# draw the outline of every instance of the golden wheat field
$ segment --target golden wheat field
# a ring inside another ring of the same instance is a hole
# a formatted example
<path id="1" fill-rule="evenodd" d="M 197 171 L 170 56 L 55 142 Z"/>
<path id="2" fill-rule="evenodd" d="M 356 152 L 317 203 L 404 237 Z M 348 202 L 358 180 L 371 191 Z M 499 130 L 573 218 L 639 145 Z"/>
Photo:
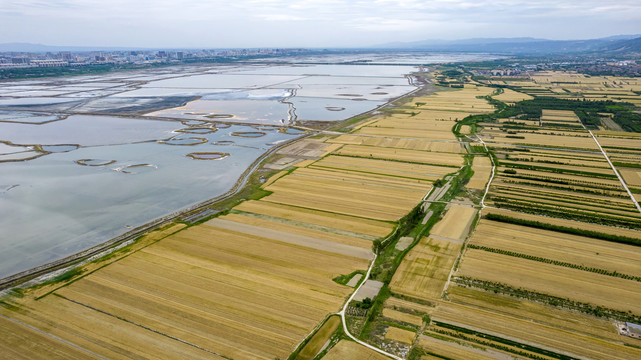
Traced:
<path id="1" fill-rule="evenodd" d="M 250 235 L 256 235 L 288 243 L 301 245 L 324 251 L 333 252 L 368 259 L 371 257 L 371 241 L 357 237 L 344 235 L 333 232 L 325 231 L 298 226 L 253 216 L 247 216 L 250 214 L 238 214 L 233 213 L 210 220 L 207 224 L 234 231 L 244 233 Z"/>
<path id="2" fill-rule="evenodd" d="M 394 275 L 390 283 L 390 287 L 394 292 L 405 295 L 426 300 L 432 300 L 439 299 L 443 291 L 453 265 L 459 252 L 461 245 L 447 240 L 439 240 L 432 238 L 423 238 L 404 258 Z"/>
<path id="3" fill-rule="evenodd" d="M 463 158 L 457 154 L 430 152 L 417 150 L 386 148 L 369 146 L 349 145 L 345 145 L 334 154 L 340 155 L 389 160 L 437 165 L 458 167 L 463 164 Z"/>
<path id="4" fill-rule="evenodd" d="M 503 91 L 501 94 L 492 96 L 495 99 L 507 103 L 513 103 L 525 100 L 530 100 L 534 98 L 529 95 L 522 93 L 509 89 L 503 89 Z"/>
<path id="5" fill-rule="evenodd" d="M 449 239 L 456 242 L 462 242 L 466 237 L 470 227 L 477 214 L 477 210 L 472 207 L 452 205 L 447 211 L 444 217 L 438 222 L 434 226 L 430 231 L 430 236 L 435 236 Z"/>
<path id="6" fill-rule="evenodd" d="M 407 344 L 411 344 L 416 336 L 416 333 L 411 331 L 399 328 L 393 326 L 389 326 L 385 335 L 385 339 L 399 342 Z"/>
<path id="7" fill-rule="evenodd" d="M 393 228 L 393 224 L 379 221 L 359 218 L 349 216 L 303 208 L 294 207 L 285 205 L 272 203 L 260 200 L 244 202 L 234 208 L 235 210 L 293 221 L 293 224 L 301 223 L 302 227 L 306 224 L 318 225 L 324 228 L 336 229 L 345 231 L 356 234 L 361 234 L 374 237 L 382 237 L 391 232 Z"/>
<path id="8" fill-rule="evenodd" d="M 388 360 L 389 358 L 385 356 L 352 341 L 345 340 L 341 340 L 322 358 L 328 360 L 360 359 L 365 360 Z"/>
<path id="9" fill-rule="evenodd" d="M 395 187 L 369 181 L 354 181 L 290 175 L 276 181 L 266 189 L 274 192 L 263 199 L 271 202 L 354 216 L 386 221 L 395 221 L 411 210 L 430 189 L 411 189 Z"/>
<path id="10" fill-rule="evenodd" d="M 298 169 L 291 176 L 321 179 L 336 180 L 357 183 L 367 183 L 386 187 L 410 190 L 424 190 L 431 187 L 432 182 L 425 180 L 413 179 L 401 177 L 394 177 L 385 175 L 371 174 L 366 174 L 358 172 L 338 169 L 326 169 L 315 166 L 302 169 Z"/>
<path id="11" fill-rule="evenodd" d="M 641 170 L 632 168 L 624 168 L 620 167 L 617 169 L 627 184 L 632 186 L 641 187 Z"/>
<path id="12" fill-rule="evenodd" d="M 355 134 L 388 138 L 405 138 L 414 139 L 445 140 L 456 140 L 456 138 L 451 131 L 434 130 L 393 128 L 375 127 L 364 127 L 355 132 Z"/>
<path id="13" fill-rule="evenodd" d="M 352 171 L 362 173 L 368 175 L 373 174 L 387 176 L 399 177 L 423 180 L 435 180 L 445 175 L 455 172 L 456 169 L 449 167 L 410 163 L 397 162 L 377 159 L 371 159 L 348 157 L 331 155 L 313 163 L 312 168 L 326 168 Z"/>
<path id="14" fill-rule="evenodd" d="M 383 317 L 418 326 L 422 325 L 423 321 L 422 317 L 395 310 L 390 308 L 384 308 L 382 314 Z"/>
<path id="15" fill-rule="evenodd" d="M 492 170 L 492 163 L 488 157 L 479 156 L 475 156 L 474 161 L 472 167 L 474 174 L 466 186 L 468 189 L 479 190 L 485 190 L 486 185 L 490 178 Z"/>
<path id="16" fill-rule="evenodd" d="M 353 135 L 341 135 L 334 139 L 328 140 L 330 142 L 334 142 L 338 144 L 361 145 L 388 148 L 416 150 L 440 152 L 462 153 L 463 149 L 458 141 L 436 141 L 400 138 L 383 138 L 363 136 Z"/>

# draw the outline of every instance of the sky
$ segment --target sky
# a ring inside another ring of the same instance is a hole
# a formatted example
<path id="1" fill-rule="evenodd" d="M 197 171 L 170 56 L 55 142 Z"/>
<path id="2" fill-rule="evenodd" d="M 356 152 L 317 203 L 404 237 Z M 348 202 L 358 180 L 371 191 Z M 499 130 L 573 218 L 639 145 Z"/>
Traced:
<path id="1" fill-rule="evenodd" d="M 73 0 L 0 0 L 0 43 L 25 42 L 51 45 L 159 48 L 298 47 L 363 47 L 399 41 L 417 41 L 431 39 L 443 39 L 447 40 L 486 37 L 531 37 L 551 39 L 589 39 L 621 34 L 641 34 L 641 0 L 492 0 L 375 0 L 367 1 L 309 0 Z"/>

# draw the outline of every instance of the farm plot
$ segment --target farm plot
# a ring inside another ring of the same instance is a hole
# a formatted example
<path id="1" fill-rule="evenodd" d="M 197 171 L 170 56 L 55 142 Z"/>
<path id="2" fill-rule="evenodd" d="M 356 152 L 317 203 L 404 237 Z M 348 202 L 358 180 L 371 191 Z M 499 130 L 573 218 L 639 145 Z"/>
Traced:
<path id="1" fill-rule="evenodd" d="M 391 309 L 392 308 L 384 308 L 382 313 L 383 317 L 398 321 L 418 326 L 422 326 L 423 321 L 422 317 Z"/>
<path id="2" fill-rule="evenodd" d="M 370 248 L 372 243 L 366 240 L 309 229 L 302 228 L 249 216 L 234 214 L 229 214 L 208 221 L 207 224 L 213 226 L 246 234 L 264 237 L 286 243 L 308 247 L 323 251 L 346 255 L 366 259 L 370 259 L 372 255 Z"/>
<path id="3" fill-rule="evenodd" d="M 505 284 L 515 288 L 521 288 L 562 298 L 567 298 L 573 300 L 626 312 L 631 311 L 636 314 L 641 314 L 641 283 L 634 281 L 545 263 L 521 258 L 473 249 L 468 249 L 463 258 L 462 265 L 457 275 Z"/>
<path id="4" fill-rule="evenodd" d="M 636 187 L 641 187 L 641 169 L 639 169 L 623 168 L 620 167 L 617 169 L 623 178 L 627 185 L 635 186 Z"/>
<path id="5" fill-rule="evenodd" d="M 440 298 L 451 270 L 462 244 L 455 243 L 447 240 L 439 240 L 432 238 L 423 238 L 406 256 L 401 263 L 394 275 L 390 283 L 391 290 L 396 293 L 427 300 L 435 300 Z"/>
<path id="6" fill-rule="evenodd" d="M 488 157 L 479 156 L 475 156 L 474 161 L 472 167 L 474 174 L 466 186 L 468 189 L 479 190 L 484 190 L 489 179 L 491 175 L 492 169 L 492 163 Z"/>
<path id="7" fill-rule="evenodd" d="M 553 327 L 517 317 L 497 313 L 493 311 L 483 310 L 476 307 L 457 304 L 450 302 L 442 302 L 433 315 L 434 320 L 486 333 L 539 347 L 550 349 L 562 352 L 595 359 L 625 359 L 629 360 L 637 358 L 641 355 L 641 350 L 629 347 L 596 337 Z"/>
<path id="8" fill-rule="evenodd" d="M 420 140 L 403 138 L 396 139 L 392 138 L 381 138 L 365 136 L 351 135 L 341 135 L 334 139 L 328 140 L 330 142 L 338 144 L 361 145 L 388 148 L 416 150 L 440 152 L 461 153 L 464 151 L 460 144 L 453 139 L 449 142 L 443 141 Z"/>
<path id="9" fill-rule="evenodd" d="M 383 175 L 365 174 L 345 170 L 331 169 L 325 169 L 313 167 L 296 170 L 291 176 L 335 180 L 358 183 L 365 183 L 374 184 L 387 187 L 411 190 L 422 190 L 429 189 L 432 183 L 430 181 L 387 176 Z"/>
<path id="10" fill-rule="evenodd" d="M 602 147 L 607 148 L 611 148 L 616 150 L 618 148 L 623 148 L 635 150 L 641 150 L 641 139 L 635 138 L 606 137 L 602 136 L 598 136 L 598 140 Z"/>
<path id="11" fill-rule="evenodd" d="M 421 104 L 417 109 L 424 110 L 441 110 L 456 111 L 472 113 L 492 112 L 495 108 L 485 100 L 481 98 L 477 98 L 477 96 L 486 96 L 492 94 L 494 88 L 480 87 L 473 85 L 465 85 L 466 88 L 449 91 L 443 91 L 427 97 L 422 98 L 426 104 Z"/>
<path id="12" fill-rule="evenodd" d="M 519 102 L 525 100 L 530 100 L 534 98 L 529 95 L 522 93 L 509 89 L 503 89 L 503 91 L 501 94 L 492 96 L 492 98 L 507 103 L 514 103 Z"/>
<path id="13" fill-rule="evenodd" d="M 352 182 L 337 180 L 321 179 L 305 177 L 288 176 L 280 179 L 267 188 L 272 194 L 263 199 L 266 201 L 355 216 L 387 221 L 394 221 L 406 214 L 426 194 L 429 189 L 421 190 L 411 190 L 394 188 L 377 184 Z"/>
<path id="14" fill-rule="evenodd" d="M 605 241 L 582 236 L 569 234 L 483 219 L 476 228 L 470 241 L 472 245 L 508 251 L 517 254 L 521 254 L 598 269 L 641 277 L 641 247 Z M 583 228 L 581 224 L 575 224 Z"/>
<path id="15" fill-rule="evenodd" d="M 445 238 L 455 242 L 462 242 L 467 236 L 469 228 L 476 216 L 477 212 L 475 208 L 471 207 L 452 205 L 447 211 L 444 217 L 437 223 L 433 227 L 430 232 L 430 237 Z"/>
<path id="16" fill-rule="evenodd" d="M 346 170 L 368 174 L 374 174 L 424 180 L 435 180 L 456 171 L 451 167 L 439 166 L 391 161 L 340 156 L 331 155 L 314 163 L 310 168 L 325 168 Z"/>
<path id="17" fill-rule="evenodd" d="M 452 118 L 453 113 L 441 113 L 444 118 L 439 120 L 439 116 L 430 111 L 424 113 L 422 112 L 414 116 L 410 117 L 406 115 L 398 115 L 394 114 L 379 120 L 373 123 L 368 125 L 368 127 L 381 128 L 407 129 L 451 132 L 452 128 L 455 123 L 455 119 L 462 118 L 460 114 L 456 114 L 455 118 Z"/>
<path id="18" fill-rule="evenodd" d="M 382 237 L 391 232 L 393 228 L 393 224 L 379 221 L 360 218 L 332 213 L 268 202 L 260 200 L 254 201 L 246 201 L 235 207 L 234 210 L 263 215 L 281 219 L 289 220 L 300 224 L 303 228 L 305 224 L 309 224 L 346 231 L 357 234 L 362 234 L 375 237 Z"/>
<path id="19" fill-rule="evenodd" d="M 541 123 L 562 124 L 569 124 L 581 126 L 581 122 L 579 118 L 573 111 L 557 110 L 552 110 L 542 109 Z"/>
<path id="20" fill-rule="evenodd" d="M 413 341 L 416 334 L 415 332 L 391 326 L 389 326 L 385 335 L 385 339 L 399 342 L 407 344 L 411 344 Z"/>
<path id="21" fill-rule="evenodd" d="M 353 156 L 367 158 L 374 158 L 407 162 L 446 166 L 459 167 L 463 164 L 463 158 L 457 154 L 429 152 L 416 150 L 402 149 L 384 148 L 368 146 L 350 145 L 346 145 L 334 153 L 340 155 Z"/>
<path id="22" fill-rule="evenodd" d="M 421 196 L 416 197 L 413 206 L 408 201 L 406 205 L 399 205 L 397 201 L 392 198 L 383 200 L 374 198 L 376 192 L 373 192 L 368 195 L 351 194 L 347 194 L 328 196 L 324 196 L 316 194 L 289 192 L 280 191 L 265 198 L 263 200 L 276 203 L 317 210 L 384 221 L 396 221 L 402 217 L 420 200 Z M 367 198 L 372 200 L 362 200 Z"/>
<path id="23" fill-rule="evenodd" d="M 57 294 L 102 311 L 200 346 L 234 358 L 263 358 L 286 357 L 296 344 L 321 320 L 329 313 L 338 310 L 349 290 L 331 281 L 334 276 L 367 267 L 367 260 L 206 225 L 201 225 L 178 233 L 94 273 L 85 278 L 59 290 Z"/>
<path id="24" fill-rule="evenodd" d="M 351 359 L 374 360 L 389 360 L 389 358 L 355 342 L 345 340 L 341 340 L 338 344 L 331 349 L 323 358 L 325 360 L 340 360 Z"/>
<path id="25" fill-rule="evenodd" d="M 456 140 L 456 138 L 451 131 L 424 130 L 408 129 L 385 128 L 381 127 L 363 127 L 353 134 L 365 135 L 381 137 L 394 138 L 425 139 L 434 140 Z"/>

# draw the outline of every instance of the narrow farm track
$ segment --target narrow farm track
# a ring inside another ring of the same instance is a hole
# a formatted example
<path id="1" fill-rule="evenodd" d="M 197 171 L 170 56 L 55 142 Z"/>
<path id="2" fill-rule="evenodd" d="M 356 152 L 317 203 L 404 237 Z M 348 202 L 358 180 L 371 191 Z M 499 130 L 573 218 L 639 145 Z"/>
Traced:
<path id="1" fill-rule="evenodd" d="M 368 348 L 381 354 L 397 360 L 404 360 L 404 359 L 393 354 L 387 352 L 374 346 L 360 340 L 351 334 L 348 329 L 345 316 L 346 310 L 350 303 L 356 295 L 361 287 L 366 283 L 363 280 L 361 283 L 352 294 L 345 303 L 342 308 L 342 310 L 336 314 L 340 315 L 343 328 L 343 330 L 348 337 L 359 344 Z M 369 278 L 377 257 L 374 253 L 374 257 L 371 262 L 367 272 L 364 279 L 368 279 Z"/>

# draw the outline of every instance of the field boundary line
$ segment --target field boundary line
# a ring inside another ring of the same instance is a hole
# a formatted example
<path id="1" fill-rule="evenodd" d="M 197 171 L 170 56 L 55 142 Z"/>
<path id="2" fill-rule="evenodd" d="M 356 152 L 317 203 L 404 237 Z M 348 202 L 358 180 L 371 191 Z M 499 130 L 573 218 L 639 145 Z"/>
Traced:
<path id="1" fill-rule="evenodd" d="M 641 207 L 637 201 L 632 193 L 627 186 L 624 180 L 616 168 L 613 164 L 597 139 L 594 135 L 590 129 L 588 131 L 594 140 L 603 155 L 618 178 L 624 188 L 630 197 L 632 201 L 635 205 L 638 211 L 641 213 Z"/>
<path id="2" fill-rule="evenodd" d="M 104 357 L 93 352 L 78 345 L 58 337 L 54 335 L 20 321 L 4 315 L 5 314 L 0 314 L 0 318 L 1 317 L 17 324 L 24 327 L 42 334 L 57 341 L 68 345 L 72 347 L 87 353 L 98 358 L 105 360 L 109 360 L 108 358 Z"/>

